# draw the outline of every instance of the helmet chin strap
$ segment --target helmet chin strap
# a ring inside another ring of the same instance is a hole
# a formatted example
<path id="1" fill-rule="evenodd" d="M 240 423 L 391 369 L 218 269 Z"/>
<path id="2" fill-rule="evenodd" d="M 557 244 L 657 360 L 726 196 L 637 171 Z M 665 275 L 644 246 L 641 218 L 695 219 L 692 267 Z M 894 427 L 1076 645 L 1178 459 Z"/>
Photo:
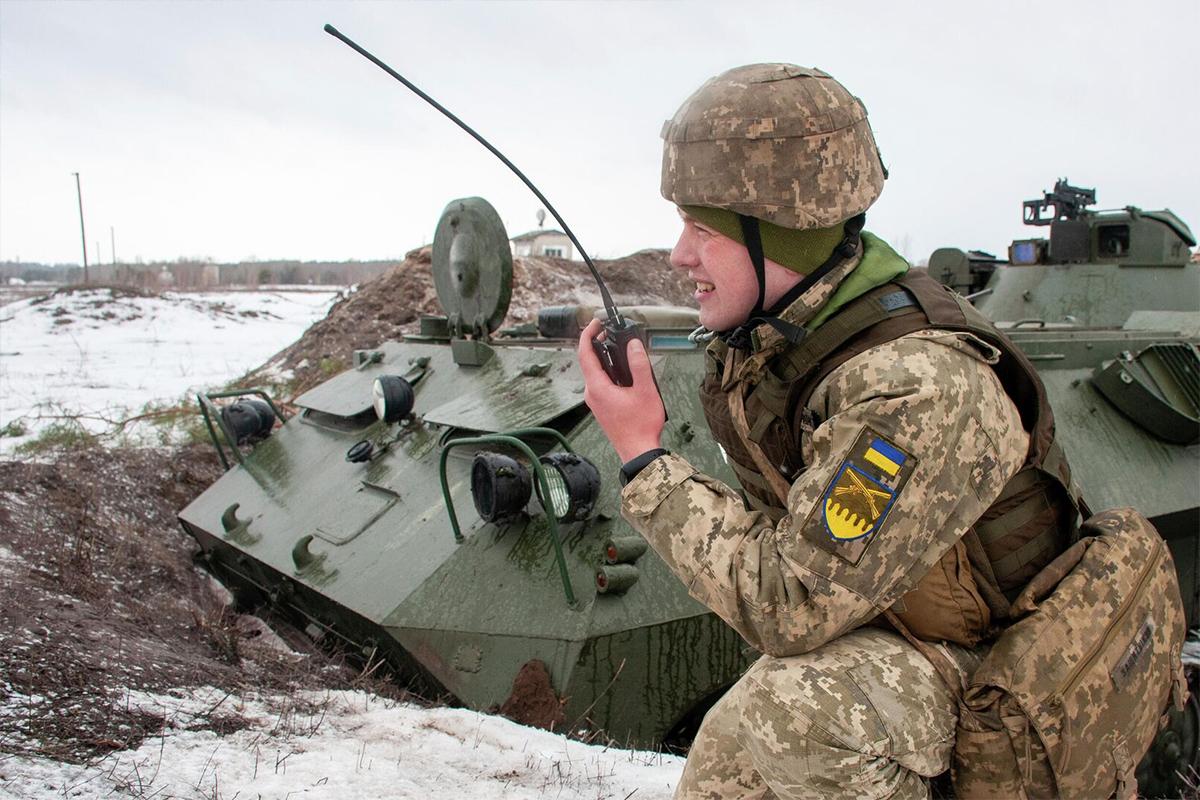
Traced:
<path id="1" fill-rule="evenodd" d="M 807 275 L 793 287 L 768 311 L 764 309 L 766 289 L 765 260 L 762 245 L 759 222 L 756 218 L 738 214 L 744 241 L 754 269 L 758 285 L 758 297 L 755 305 L 745 322 L 729 331 L 718 332 L 718 336 L 733 348 L 747 350 L 751 349 L 751 332 L 760 324 L 770 324 L 791 342 L 798 343 L 808 334 L 803 327 L 794 325 L 778 318 L 777 314 L 831 271 L 844 260 L 853 257 L 858 248 L 861 232 L 865 223 L 865 213 L 861 213 L 844 222 L 843 238 L 823 264 Z"/>
<path id="2" fill-rule="evenodd" d="M 760 228 L 758 219 L 750 216 L 739 214 L 738 218 L 740 223 L 744 242 L 749 254 L 756 276 L 758 287 L 758 295 L 756 303 L 747 320 L 753 320 L 761 315 L 764 309 L 766 287 L 765 268 L 765 259 L 762 245 Z"/>

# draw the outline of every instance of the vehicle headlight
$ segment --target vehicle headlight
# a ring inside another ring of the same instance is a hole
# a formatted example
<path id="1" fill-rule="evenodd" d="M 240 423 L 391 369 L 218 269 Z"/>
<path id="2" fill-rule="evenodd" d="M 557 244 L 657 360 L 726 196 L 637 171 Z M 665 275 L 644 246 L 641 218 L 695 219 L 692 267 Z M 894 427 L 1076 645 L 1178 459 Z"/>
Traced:
<path id="1" fill-rule="evenodd" d="M 269 436 L 276 419 L 275 413 L 266 402 L 256 399 L 241 399 L 221 409 L 221 418 L 223 423 L 233 433 L 237 445 L 257 442 Z"/>
<path id="2" fill-rule="evenodd" d="M 600 477 L 598 469 L 589 460 L 570 452 L 558 452 L 540 458 L 548 486 L 549 498 L 540 498 L 545 509 L 561 521 L 568 522 L 581 521 L 592 516 L 600 487 Z"/>
<path id="3" fill-rule="evenodd" d="M 477 511 L 484 522 L 503 522 L 521 513 L 530 499 L 532 484 L 527 468 L 510 456 L 494 452 L 479 452 L 474 459 L 471 472 L 471 493 Z"/>
<path id="4" fill-rule="evenodd" d="M 394 375 L 384 375 L 375 379 L 372 389 L 374 410 L 380 420 L 389 423 L 394 423 L 408 416 L 412 411 L 414 404 L 414 394 L 412 386 L 405 378 Z"/>

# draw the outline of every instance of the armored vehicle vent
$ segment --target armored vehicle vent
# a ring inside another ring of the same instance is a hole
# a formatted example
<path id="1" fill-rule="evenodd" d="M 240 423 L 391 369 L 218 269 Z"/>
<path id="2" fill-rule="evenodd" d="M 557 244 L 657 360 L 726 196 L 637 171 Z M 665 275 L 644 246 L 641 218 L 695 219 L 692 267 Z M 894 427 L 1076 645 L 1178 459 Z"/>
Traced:
<path id="1" fill-rule="evenodd" d="M 1200 356 L 1194 346 L 1183 344 L 1173 344 L 1158 346 L 1163 354 L 1164 365 L 1169 369 L 1171 376 L 1185 393 L 1193 415 L 1200 411 Z"/>
<path id="2" fill-rule="evenodd" d="M 1127 353 L 1096 371 L 1093 381 L 1102 394 L 1120 410 L 1140 425 L 1164 440 L 1181 444 L 1192 444 L 1200 441 L 1200 350 L 1189 342 L 1152 344 L 1134 356 Z"/>

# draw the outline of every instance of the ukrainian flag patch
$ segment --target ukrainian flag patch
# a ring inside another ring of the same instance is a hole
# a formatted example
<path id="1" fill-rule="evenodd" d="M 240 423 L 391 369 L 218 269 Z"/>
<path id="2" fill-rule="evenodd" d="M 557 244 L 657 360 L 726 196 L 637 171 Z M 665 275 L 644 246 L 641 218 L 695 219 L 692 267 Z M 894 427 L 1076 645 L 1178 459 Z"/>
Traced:
<path id="1" fill-rule="evenodd" d="M 865 460 L 882 470 L 889 476 L 895 476 L 908 458 L 905 454 L 880 437 L 876 437 L 868 448 L 864 456 Z"/>
<path id="2" fill-rule="evenodd" d="M 893 505 L 916 465 L 916 459 L 880 434 L 866 427 L 853 445 L 824 492 L 818 514 L 814 515 L 821 523 L 827 536 L 840 543 L 862 540 L 881 530 Z"/>

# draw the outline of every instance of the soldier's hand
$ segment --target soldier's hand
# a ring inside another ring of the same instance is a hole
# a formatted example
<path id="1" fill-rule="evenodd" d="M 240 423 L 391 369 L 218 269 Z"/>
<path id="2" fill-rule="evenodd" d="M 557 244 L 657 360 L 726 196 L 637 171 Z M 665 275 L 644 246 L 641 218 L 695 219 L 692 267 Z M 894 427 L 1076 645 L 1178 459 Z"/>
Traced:
<path id="1" fill-rule="evenodd" d="M 579 341 L 577 353 L 585 384 L 584 399 L 622 461 L 626 462 L 647 451 L 661 447 L 661 436 L 666 420 L 666 413 L 655 382 L 649 358 L 640 340 L 633 340 L 627 346 L 627 356 L 634 385 L 627 387 L 616 386 L 604 371 L 592 346 L 592 340 L 602 334 L 601 321 L 593 320 L 583 331 Z"/>

